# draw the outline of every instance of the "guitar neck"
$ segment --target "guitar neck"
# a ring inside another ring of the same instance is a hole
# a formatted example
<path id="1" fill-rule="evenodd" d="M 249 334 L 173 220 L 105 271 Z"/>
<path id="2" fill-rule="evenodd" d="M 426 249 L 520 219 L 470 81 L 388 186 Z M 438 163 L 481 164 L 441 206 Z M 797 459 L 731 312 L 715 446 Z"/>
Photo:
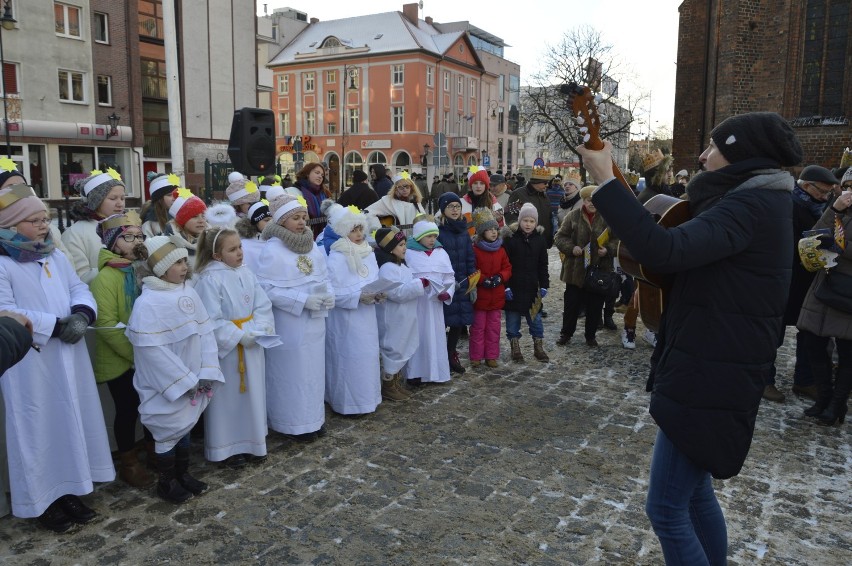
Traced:
<path id="1" fill-rule="evenodd" d="M 311 226 L 323 223 L 327 223 L 327 217 L 323 216 L 320 216 L 320 217 L 308 219 L 307 224 L 307 225 Z"/>

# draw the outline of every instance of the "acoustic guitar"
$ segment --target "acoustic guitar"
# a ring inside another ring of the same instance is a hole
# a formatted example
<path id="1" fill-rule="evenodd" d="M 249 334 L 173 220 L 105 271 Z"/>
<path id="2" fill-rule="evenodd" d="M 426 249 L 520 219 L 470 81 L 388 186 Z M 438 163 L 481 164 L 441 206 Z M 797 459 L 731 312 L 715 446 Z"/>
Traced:
<path id="1" fill-rule="evenodd" d="M 667 294 L 671 289 L 672 275 L 655 273 L 635 260 L 623 242 L 619 242 L 617 256 L 623 271 L 634 277 L 637 281 L 639 312 L 645 326 L 655 332 L 659 330 L 660 322 Z M 582 143 L 588 149 L 599 150 L 605 147 L 600 137 L 600 117 L 597 110 L 598 100 L 588 86 L 582 86 L 572 83 L 562 87 L 562 93 L 568 95 L 571 109 L 582 134 Z M 668 195 L 657 195 L 647 201 L 644 206 L 654 218 L 659 225 L 668 228 L 675 227 L 690 219 L 688 202 Z M 633 192 L 617 165 L 613 161 L 613 174 L 626 190 Z"/>

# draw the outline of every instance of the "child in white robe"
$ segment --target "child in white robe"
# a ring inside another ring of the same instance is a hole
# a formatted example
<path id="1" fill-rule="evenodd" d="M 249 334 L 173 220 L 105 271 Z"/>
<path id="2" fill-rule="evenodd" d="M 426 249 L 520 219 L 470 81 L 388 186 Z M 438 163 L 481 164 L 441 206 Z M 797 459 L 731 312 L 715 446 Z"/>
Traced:
<path id="1" fill-rule="evenodd" d="M 181 239 L 175 236 L 158 236 L 145 240 L 148 253 L 147 266 L 155 274 L 143 278 L 143 290 L 135 304 L 125 333 L 133 346 L 136 369 L 133 382 L 140 398 L 139 410 L 141 421 L 154 436 L 158 470 L 157 495 L 170 502 L 181 503 L 206 491 L 208 485 L 191 476 L 188 471 L 190 456 L 190 431 L 197 422 L 213 394 L 213 384 L 224 380 L 218 361 L 218 353 L 213 324 L 203 303 L 193 288 L 185 283 L 188 270 L 186 249 L 179 246 Z"/>
<path id="2" fill-rule="evenodd" d="M 419 346 L 419 334 L 417 320 L 417 299 L 424 296 L 426 279 L 415 278 L 411 270 L 405 263 L 407 242 L 405 234 L 394 226 L 380 229 L 375 233 L 376 248 L 375 253 L 380 278 L 400 284 L 387 292 L 387 300 L 376 306 L 382 366 L 382 398 L 392 401 L 401 401 L 409 398 L 410 394 L 401 384 L 401 373 Z"/>
<path id="3" fill-rule="evenodd" d="M 271 214 L 269 210 L 268 201 L 264 199 L 252 205 L 249 209 L 246 217 L 238 220 L 235 227 L 242 240 L 243 262 L 256 275 L 259 265 L 260 254 L 264 246 L 265 241 L 261 239 L 261 235 L 266 225 L 271 219 Z"/>
<path id="4" fill-rule="evenodd" d="M 237 468 L 249 463 L 257 463 L 265 460 L 267 455 L 266 440 L 267 430 L 266 411 L 265 358 L 264 349 L 256 343 L 257 336 L 274 334 L 274 322 L 271 303 L 250 269 L 244 265 L 241 239 L 235 230 L 213 226 L 202 233 L 199 239 L 195 266 L 196 278 L 195 288 L 206 308 L 214 326 L 220 364 L 226 383 L 215 388 L 215 399 L 205 412 L 205 458 L 217 462 L 224 461 L 228 467 Z"/>
<path id="5" fill-rule="evenodd" d="M 34 348 L 17 364 L 6 371 L 0 379 L 4 402 L 9 474 L 13 515 L 24 518 L 37 517 L 43 527 L 62 533 L 74 523 L 86 523 L 97 515 L 77 497 L 93 492 L 93 482 L 113 481 L 115 475 L 103 415 L 88 351 L 82 339 L 88 326 L 95 321 L 97 310 L 94 298 L 64 254 L 56 250 L 49 234 L 50 217 L 43 203 L 27 185 L 19 184 L 0 190 L 0 309 L 19 313 L 32 320 Z"/>
<path id="6" fill-rule="evenodd" d="M 425 294 L 417 300 L 417 318 L 420 338 L 418 348 L 409 362 L 407 373 L 407 380 L 414 385 L 430 382 L 447 382 L 451 378 L 447 352 L 445 324 L 442 304 L 451 304 L 455 286 L 455 277 L 450 258 L 437 239 L 439 231 L 435 222 L 422 220 L 414 224 L 412 237 L 408 239 L 405 260 L 415 277 L 426 279 L 428 283 L 425 289 Z"/>
<path id="7" fill-rule="evenodd" d="M 377 280 L 378 268 L 373 251 L 366 239 L 367 218 L 355 206 L 345 207 L 335 204 L 327 209 L 330 228 L 341 237 L 331 244 L 328 259 L 328 269 L 335 296 L 335 307 L 329 313 L 326 325 L 326 372 L 325 400 L 336 413 L 346 415 L 373 413 L 381 402 L 381 385 L 378 330 L 375 303 L 384 301 L 386 295 L 382 293 L 368 293 L 363 290 L 364 286 Z"/>
<path id="8" fill-rule="evenodd" d="M 276 331 L 282 338 L 283 344 L 266 349 L 267 414 L 269 427 L 298 441 L 310 442 L 326 434 L 324 397 L 325 381 L 325 352 L 326 318 L 335 301 L 330 288 L 325 251 L 314 243 L 312 230 L 307 227 L 308 213 L 304 198 L 283 194 L 270 201 L 272 220 L 264 229 L 262 237 L 267 240 L 261 253 L 257 277 L 272 303 Z"/>

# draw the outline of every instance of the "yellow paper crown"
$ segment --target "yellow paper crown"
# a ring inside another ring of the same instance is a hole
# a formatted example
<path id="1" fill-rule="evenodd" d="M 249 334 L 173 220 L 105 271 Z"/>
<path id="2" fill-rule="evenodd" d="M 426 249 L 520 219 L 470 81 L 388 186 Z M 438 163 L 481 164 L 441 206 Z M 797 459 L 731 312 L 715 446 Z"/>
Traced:
<path id="1" fill-rule="evenodd" d="M 305 199 L 302 195 L 300 195 L 296 197 L 297 202 L 303 207 L 307 209 L 308 205 L 306 200 Z"/>
<path id="2" fill-rule="evenodd" d="M 16 163 L 11 159 L 7 157 L 2 157 L 4 158 L 0 158 L 0 170 L 7 172 L 17 171 Z"/>
<path id="3" fill-rule="evenodd" d="M 643 171 L 646 171 L 660 164 L 663 160 L 664 156 L 661 150 L 657 148 L 653 152 L 646 153 L 642 156 L 643 166 Z"/>
<path id="4" fill-rule="evenodd" d="M 640 176 L 637 172 L 629 171 L 625 174 L 625 178 L 629 185 L 634 186 L 638 184 Z"/>
<path id="5" fill-rule="evenodd" d="M 191 190 L 187 189 L 189 188 L 179 187 L 181 188 L 176 189 L 177 193 L 177 197 L 180 198 L 188 199 L 194 196 Z"/>
<path id="6" fill-rule="evenodd" d="M 247 181 L 245 184 L 245 189 L 248 194 L 253 194 L 251 193 L 257 192 L 258 188 L 256 184 L 252 181 Z"/>
<path id="7" fill-rule="evenodd" d="M 347 210 L 353 214 L 361 214 L 361 210 L 355 205 L 349 205 L 345 208 L 347 208 Z"/>
<path id="8" fill-rule="evenodd" d="M 136 211 L 130 210 L 121 215 L 106 219 L 102 223 L 103 230 L 107 230 L 123 226 L 141 226 L 142 222 L 141 219 Z"/>
<path id="9" fill-rule="evenodd" d="M 542 180 L 551 180 L 551 174 L 549 169 L 545 167 L 535 167 L 532 172 L 531 179 Z"/>
<path id="10" fill-rule="evenodd" d="M 575 186 L 580 187 L 582 183 L 581 178 L 579 171 L 569 171 L 565 176 L 563 180 L 565 182 L 572 182 Z"/>
<path id="11" fill-rule="evenodd" d="M 167 178 L 170 185 L 177 187 L 179 187 L 181 183 L 179 178 L 176 174 L 172 173 L 170 173 Z"/>
<path id="12" fill-rule="evenodd" d="M 114 169 L 110 167 L 110 168 L 107 169 L 107 174 L 115 180 L 120 181 L 122 180 L 121 177 L 120 173 L 119 173 Z"/>
<path id="13" fill-rule="evenodd" d="M 840 167 L 847 167 L 852 166 L 852 150 L 848 146 L 844 151 L 840 163 Z"/>

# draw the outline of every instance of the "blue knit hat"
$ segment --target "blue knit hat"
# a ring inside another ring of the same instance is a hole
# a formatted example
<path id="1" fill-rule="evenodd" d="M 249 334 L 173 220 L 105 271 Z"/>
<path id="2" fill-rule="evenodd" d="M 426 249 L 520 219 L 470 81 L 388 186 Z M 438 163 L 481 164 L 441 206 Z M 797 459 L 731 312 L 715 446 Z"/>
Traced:
<path id="1" fill-rule="evenodd" d="M 440 212 L 443 214 L 445 209 L 447 205 L 453 202 L 461 203 L 460 197 L 456 194 L 452 192 L 445 192 L 439 197 L 438 204 Z"/>

